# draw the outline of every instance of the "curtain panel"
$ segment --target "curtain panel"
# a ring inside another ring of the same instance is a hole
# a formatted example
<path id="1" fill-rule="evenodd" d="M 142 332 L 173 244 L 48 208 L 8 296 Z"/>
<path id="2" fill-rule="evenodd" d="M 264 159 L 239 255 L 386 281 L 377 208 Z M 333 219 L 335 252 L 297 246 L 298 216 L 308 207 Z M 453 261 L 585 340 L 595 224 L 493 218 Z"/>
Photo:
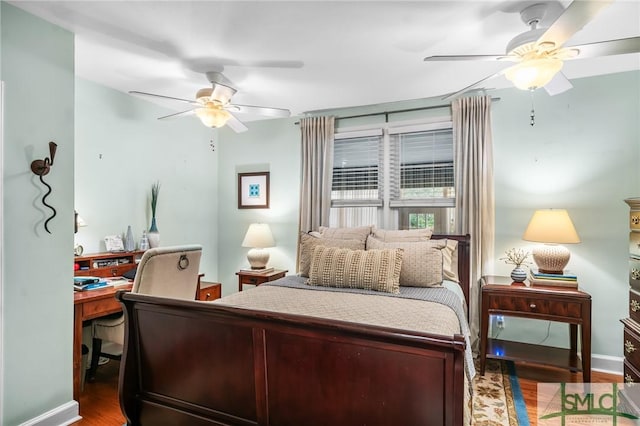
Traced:
<path id="1" fill-rule="evenodd" d="M 493 258 L 495 231 L 495 211 L 492 136 L 491 121 L 491 96 L 459 98 L 452 102 L 452 113 L 454 140 L 457 229 L 459 233 L 469 233 L 471 237 L 471 286 L 469 306 L 470 316 L 471 339 L 474 352 L 478 350 L 479 321 L 480 277 L 492 270 L 491 262 Z"/>

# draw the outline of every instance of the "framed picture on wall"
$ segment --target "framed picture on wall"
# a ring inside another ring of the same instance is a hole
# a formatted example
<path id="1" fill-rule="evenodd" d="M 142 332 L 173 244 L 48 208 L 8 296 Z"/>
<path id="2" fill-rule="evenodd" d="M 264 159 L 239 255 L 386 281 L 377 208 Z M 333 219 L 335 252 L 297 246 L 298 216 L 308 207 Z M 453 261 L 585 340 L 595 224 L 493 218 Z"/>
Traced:
<path id="1" fill-rule="evenodd" d="M 238 209 L 248 209 L 269 208 L 269 172 L 254 172 L 252 173 L 238 173 Z"/>

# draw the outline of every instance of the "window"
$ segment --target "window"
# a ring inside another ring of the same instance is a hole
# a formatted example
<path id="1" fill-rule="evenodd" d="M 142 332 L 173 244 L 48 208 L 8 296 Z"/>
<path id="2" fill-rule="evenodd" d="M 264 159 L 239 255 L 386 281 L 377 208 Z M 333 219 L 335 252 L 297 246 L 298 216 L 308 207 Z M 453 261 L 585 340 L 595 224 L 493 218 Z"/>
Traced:
<path id="1" fill-rule="evenodd" d="M 336 133 L 334 147 L 334 160 L 330 225 L 343 227 L 373 224 L 385 229 L 405 229 L 428 228 L 437 233 L 454 232 L 455 206 L 453 139 L 451 121 L 426 125 L 378 129 L 356 132 Z"/>

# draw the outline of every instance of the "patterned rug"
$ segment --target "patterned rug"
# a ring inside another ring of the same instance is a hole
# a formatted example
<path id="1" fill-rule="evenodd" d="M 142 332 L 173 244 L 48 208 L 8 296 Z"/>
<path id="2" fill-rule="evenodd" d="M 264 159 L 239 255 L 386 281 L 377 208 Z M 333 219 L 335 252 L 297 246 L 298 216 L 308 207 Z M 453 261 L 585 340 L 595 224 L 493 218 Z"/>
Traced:
<path id="1" fill-rule="evenodd" d="M 523 398 L 515 371 L 515 365 L 510 361 L 487 360 L 486 370 L 484 376 L 477 375 L 473 383 L 474 395 L 473 399 L 472 420 L 472 426 L 530 426 L 526 409 L 526 405 Z"/>

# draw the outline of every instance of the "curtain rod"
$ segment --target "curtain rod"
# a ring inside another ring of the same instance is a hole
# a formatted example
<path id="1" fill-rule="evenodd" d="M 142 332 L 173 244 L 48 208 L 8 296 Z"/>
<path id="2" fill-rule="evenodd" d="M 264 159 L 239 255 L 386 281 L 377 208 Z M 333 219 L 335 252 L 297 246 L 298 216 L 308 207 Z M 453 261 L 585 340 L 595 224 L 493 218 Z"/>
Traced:
<path id="1" fill-rule="evenodd" d="M 338 120 L 358 118 L 372 116 L 385 115 L 385 122 L 388 122 L 389 115 L 392 114 L 411 112 L 425 110 L 437 109 L 442 108 L 450 107 L 450 104 L 443 104 L 441 105 L 436 105 L 430 106 L 405 109 L 390 111 L 384 111 L 372 113 L 368 113 L 356 115 L 337 117 L 334 119 Z M 492 102 L 496 102 L 500 101 L 500 98 L 491 98 Z M 293 124 L 298 125 L 301 123 L 298 121 Z"/>

